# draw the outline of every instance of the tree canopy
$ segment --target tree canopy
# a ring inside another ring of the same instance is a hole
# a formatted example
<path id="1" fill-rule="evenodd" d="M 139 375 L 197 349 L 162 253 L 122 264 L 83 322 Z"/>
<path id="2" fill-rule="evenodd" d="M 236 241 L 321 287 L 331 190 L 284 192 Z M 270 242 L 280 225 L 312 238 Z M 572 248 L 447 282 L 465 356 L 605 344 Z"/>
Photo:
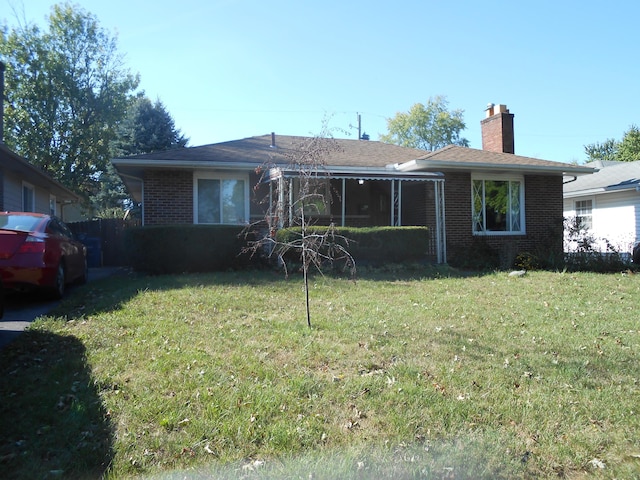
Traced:
<path id="1" fill-rule="evenodd" d="M 445 96 L 438 95 L 434 97 L 430 97 L 426 105 L 419 103 L 414 104 L 407 113 L 398 112 L 393 118 L 387 119 L 388 133 L 379 137 L 381 141 L 398 145 L 432 151 L 451 144 L 468 147 L 469 141 L 459 135 L 466 127 L 463 117 L 463 110 L 459 109 L 450 111 L 448 107 L 449 103 Z"/>
<path id="2" fill-rule="evenodd" d="M 8 146 L 72 190 L 87 198 L 96 192 L 100 173 L 106 170 L 110 155 L 110 145 L 116 134 L 116 125 L 124 116 L 131 93 L 137 88 L 140 79 L 124 68 L 122 57 L 116 52 L 116 40 L 100 27 L 96 17 L 78 7 L 66 3 L 53 6 L 44 31 L 32 23 L 10 29 L 3 25 L 0 37 L 0 53 L 7 63 L 6 79 L 5 140 Z"/>
<path id="3" fill-rule="evenodd" d="M 114 156 L 130 155 L 148 153 L 186 146 L 188 139 L 184 137 L 176 127 L 172 117 L 159 99 L 154 103 L 143 94 L 139 94 L 130 104 L 125 117 L 117 129 L 117 137 L 113 144 Z"/>
<path id="4" fill-rule="evenodd" d="M 633 124 L 625 133 L 622 140 L 618 145 L 617 160 L 627 162 L 640 160 L 640 129 Z"/>
<path id="5" fill-rule="evenodd" d="M 608 139 L 602 143 L 598 142 L 591 144 L 585 145 L 585 152 L 588 162 L 595 161 L 623 161 L 628 162 L 640 160 L 640 129 L 635 125 L 631 125 L 627 131 L 623 135 L 622 140 L 618 141 L 614 139 Z"/>

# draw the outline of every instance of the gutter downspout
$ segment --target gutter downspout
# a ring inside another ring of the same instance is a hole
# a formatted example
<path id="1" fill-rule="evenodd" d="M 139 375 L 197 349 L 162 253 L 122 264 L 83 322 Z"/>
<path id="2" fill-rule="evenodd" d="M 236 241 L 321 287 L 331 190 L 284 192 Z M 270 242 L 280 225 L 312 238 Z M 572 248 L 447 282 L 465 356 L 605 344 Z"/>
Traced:
<path id="1" fill-rule="evenodd" d="M 144 226 L 145 224 L 145 216 L 144 207 L 145 203 L 144 192 L 144 181 L 142 178 L 127 174 L 119 173 L 118 174 L 122 177 L 126 177 L 135 180 L 139 181 L 141 185 L 142 200 L 141 205 L 141 225 Z"/>
<path id="2" fill-rule="evenodd" d="M 563 185 L 571 183 L 577 180 L 578 177 L 575 175 L 574 174 L 573 178 L 565 182 L 563 182 Z"/>

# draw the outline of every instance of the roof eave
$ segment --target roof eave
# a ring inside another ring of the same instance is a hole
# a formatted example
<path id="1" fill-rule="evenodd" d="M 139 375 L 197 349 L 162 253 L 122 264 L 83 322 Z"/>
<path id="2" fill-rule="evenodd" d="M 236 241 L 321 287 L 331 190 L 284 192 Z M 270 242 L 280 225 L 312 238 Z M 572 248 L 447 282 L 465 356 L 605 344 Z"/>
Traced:
<path id="1" fill-rule="evenodd" d="M 436 181 L 443 181 L 445 175 L 440 172 L 403 172 L 386 168 L 374 167 L 364 168 L 355 168 L 343 167 L 339 168 L 327 167 L 318 172 L 318 176 L 339 179 L 377 180 Z M 263 180 L 265 182 L 272 181 L 281 177 L 287 178 L 296 177 L 300 175 L 299 171 L 293 168 L 285 167 L 275 167 L 268 170 L 267 174 Z"/>
<path id="2" fill-rule="evenodd" d="M 170 160 L 140 160 L 121 158 L 112 159 L 113 166 L 124 168 L 130 167 L 135 168 L 145 167 L 162 168 L 198 169 L 203 168 L 232 169 L 255 169 L 259 164 L 255 162 L 230 162 L 208 161 L 192 161 Z"/>
<path id="3" fill-rule="evenodd" d="M 71 202 L 71 203 L 80 201 L 79 195 L 69 189 L 61 183 L 53 178 L 45 172 L 38 168 L 16 153 L 11 150 L 4 144 L 0 143 L 0 150 L 9 158 L 13 159 L 15 163 L 15 170 L 19 175 L 24 175 L 26 180 L 35 184 L 61 198 L 65 201 Z"/>
<path id="4" fill-rule="evenodd" d="M 518 164 L 505 164 L 470 162 L 454 162 L 443 160 L 420 160 L 418 159 L 395 166 L 399 171 L 414 171 L 424 169 L 449 170 L 456 170 L 497 171 L 515 171 L 523 173 L 539 173 L 562 174 L 563 176 L 584 175 L 595 173 L 597 170 L 590 167 L 577 167 L 562 165 L 557 167 L 553 166 Z"/>
<path id="5" fill-rule="evenodd" d="M 597 187 L 586 189 L 572 191 L 566 192 L 563 195 L 564 198 L 571 198 L 601 194 L 606 193 L 616 193 L 628 191 L 636 191 L 640 188 L 640 184 L 633 184 L 631 185 L 617 186 Z"/>

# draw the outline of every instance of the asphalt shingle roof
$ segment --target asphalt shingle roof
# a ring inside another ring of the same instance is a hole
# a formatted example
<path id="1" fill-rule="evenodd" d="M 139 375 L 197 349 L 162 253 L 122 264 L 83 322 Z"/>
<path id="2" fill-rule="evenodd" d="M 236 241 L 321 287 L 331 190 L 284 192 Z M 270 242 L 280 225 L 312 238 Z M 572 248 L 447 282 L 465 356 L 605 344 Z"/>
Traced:
<path id="1" fill-rule="evenodd" d="M 323 161 L 327 167 L 380 168 L 396 164 L 408 164 L 405 171 L 420 169 L 427 171 L 454 169 L 466 169 L 470 170 L 482 168 L 527 171 L 543 171 L 556 174 L 566 172 L 574 174 L 591 173 L 591 169 L 568 164 L 505 153 L 487 151 L 451 145 L 432 152 L 374 141 L 343 139 L 332 139 L 338 149 L 332 149 Z M 114 159 L 117 168 L 144 164 L 148 167 L 154 162 L 163 167 L 191 168 L 225 166 L 232 169 L 236 164 L 240 169 L 250 166 L 258 167 L 267 163 L 285 165 L 291 164 L 291 156 L 309 137 L 275 135 L 275 146 L 272 146 L 272 135 L 263 135 L 244 139 L 194 147 L 182 148 L 147 154 Z"/>
<path id="2" fill-rule="evenodd" d="M 602 165 L 599 171 L 591 175 L 578 177 L 576 181 L 564 184 L 564 194 L 599 190 L 604 191 L 631 189 L 635 188 L 640 185 L 640 160 L 633 162 L 609 162 L 598 164 L 593 163 L 586 165 L 595 167 Z"/>
<path id="3" fill-rule="evenodd" d="M 278 164 L 290 164 L 288 155 L 293 153 L 297 145 L 303 142 L 307 137 L 275 135 L 275 147 L 271 147 L 272 141 L 272 135 L 263 135 L 244 139 L 201 146 L 176 149 L 141 155 L 129 156 L 119 160 L 157 160 L 181 162 L 209 162 L 253 164 L 257 166 L 270 162 Z M 375 141 L 371 141 L 344 139 L 334 139 L 337 149 L 332 151 L 326 160 L 326 165 L 342 166 L 383 167 L 389 164 L 406 162 L 424 155 L 424 151 Z"/>
<path id="4" fill-rule="evenodd" d="M 471 165 L 490 164 L 497 164 L 509 166 L 560 167 L 562 166 L 571 167 L 571 165 L 558 162 L 539 159 L 507 153 L 489 151 L 457 146 L 453 145 L 449 145 L 441 149 L 423 155 L 420 160 L 449 162 L 453 164 L 467 164 Z"/>

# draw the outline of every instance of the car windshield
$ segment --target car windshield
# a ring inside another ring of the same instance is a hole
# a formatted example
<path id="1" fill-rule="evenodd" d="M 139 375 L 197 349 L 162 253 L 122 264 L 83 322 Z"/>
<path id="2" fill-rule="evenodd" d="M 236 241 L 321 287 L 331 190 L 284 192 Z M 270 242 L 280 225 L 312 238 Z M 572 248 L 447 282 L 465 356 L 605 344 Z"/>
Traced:
<path id="1" fill-rule="evenodd" d="M 34 231 L 38 223 L 42 221 L 42 217 L 31 216 L 27 215 L 0 215 L 0 229 L 2 229 L 29 232 Z"/>

